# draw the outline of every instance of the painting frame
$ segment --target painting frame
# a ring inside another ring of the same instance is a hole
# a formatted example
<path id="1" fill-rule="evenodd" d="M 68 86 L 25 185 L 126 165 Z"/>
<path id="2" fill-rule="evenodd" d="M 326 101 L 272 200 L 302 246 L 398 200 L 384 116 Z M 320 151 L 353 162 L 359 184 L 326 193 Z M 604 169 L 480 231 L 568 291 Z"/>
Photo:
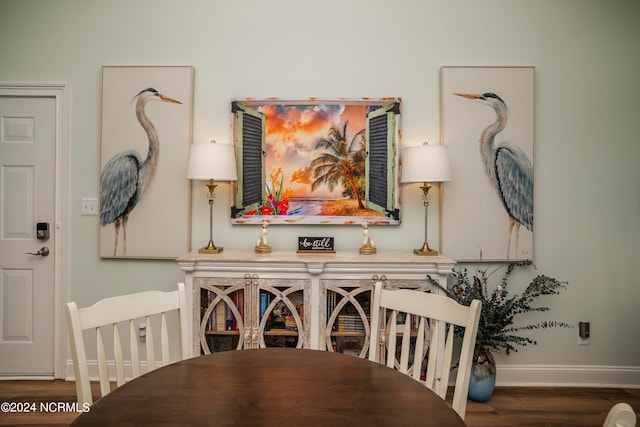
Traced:
<path id="1" fill-rule="evenodd" d="M 459 261 L 476 262 L 504 262 L 534 259 L 533 225 L 534 189 L 533 179 L 535 134 L 535 66 L 443 66 L 440 73 L 441 101 L 441 143 L 448 145 L 453 179 L 441 186 L 440 249 L 443 254 Z M 506 114 L 505 126 L 489 129 L 498 122 L 498 114 Z M 517 181 L 506 181 L 507 177 L 516 177 Z M 507 108 L 498 105 L 501 101 Z"/>
<path id="2" fill-rule="evenodd" d="M 100 165 L 99 251 L 100 258 L 149 259 L 174 259 L 189 251 L 191 231 L 191 187 L 187 175 L 188 153 L 192 138 L 194 66 L 102 66 L 102 95 Z M 145 113 L 138 118 L 139 106 Z"/>
<path id="3" fill-rule="evenodd" d="M 272 98 L 264 99 L 248 98 L 231 100 L 232 138 L 236 151 L 238 179 L 232 186 L 231 224 L 261 224 L 265 221 L 271 224 L 362 224 L 365 220 L 372 225 L 400 225 L 400 203 L 399 176 L 401 144 L 401 98 L 288 99 Z"/>

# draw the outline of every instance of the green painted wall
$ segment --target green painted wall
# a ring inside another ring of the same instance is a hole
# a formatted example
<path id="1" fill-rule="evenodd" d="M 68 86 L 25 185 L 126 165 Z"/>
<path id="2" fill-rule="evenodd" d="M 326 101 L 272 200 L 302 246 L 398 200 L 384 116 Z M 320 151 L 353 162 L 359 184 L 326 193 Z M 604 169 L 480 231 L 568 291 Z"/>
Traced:
<path id="1" fill-rule="evenodd" d="M 244 1 L 60 0 L 56 1 L 0 0 L 0 81 L 5 83 L 62 82 L 71 84 L 69 119 L 69 274 L 68 297 L 84 305 L 109 295 L 152 288 L 171 289 L 182 277 L 174 261 L 109 261 L 98 258 L 98 217 L 80 217 L 80 198 L 99 196 L 101 65 L 191 65 L 195 66 L 194 141 L 230 141 L 230 99 L 248 97 L 321 98 L 399 96 L 403 101 L 403 144 L 412 145 L 439 140 L 439 70 L 442 65 L 532 65 L 536 67 L 535 184 L 536 211 L 535 252 L 539 271 L 571 283 L 568 292 L 545 302 L 552 307 L 551 317 L 571 322 L 591 321 L 591 345 L 576 346 L 576 330 L 552 330 L 539 335 L 540 344 L 499 360 L 499 364 L 640 366 L 640 284 L 635 263 L 640 259 L 640 134 L 639 81 L 640 3 L 633 1 L 564 0 L 514 1 L 374 0 Z M 417 184 L 402 190 L 402 226 L 372 229 L 379 249 L 409 251 L 421 243 L 423 212 Z M 335 236 L 338 250 L 356 250 L 360 242 L 360 227 L 328 226 L 323 228 L 286 226 L 270 229 L 270 242 L 275 250 L 295 250 L 296 236 L 311 233 Z M 226 248 L 253 248 L 259 228 L 231 225 L 228 219 L 229 185 L 220 184 L 215 209 L 215 242 Z M 208 241 L 208 210 L 204 185 L 193 186 L 192 241 L 195 249 Z M 430 210 L 430 243 L 437 248 L 439 220 L 436 196 Z"/>

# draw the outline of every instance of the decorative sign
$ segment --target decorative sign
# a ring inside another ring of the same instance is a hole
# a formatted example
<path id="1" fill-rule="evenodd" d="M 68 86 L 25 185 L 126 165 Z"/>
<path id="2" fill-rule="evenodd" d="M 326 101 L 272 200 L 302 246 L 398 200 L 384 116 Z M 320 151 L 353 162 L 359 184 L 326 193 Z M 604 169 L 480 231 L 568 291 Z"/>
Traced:
<path id="1" fill-rule="evenodd" d="M 334 246 L 334 237 L 298 237 L 298 253 L 335 253 Z"/>

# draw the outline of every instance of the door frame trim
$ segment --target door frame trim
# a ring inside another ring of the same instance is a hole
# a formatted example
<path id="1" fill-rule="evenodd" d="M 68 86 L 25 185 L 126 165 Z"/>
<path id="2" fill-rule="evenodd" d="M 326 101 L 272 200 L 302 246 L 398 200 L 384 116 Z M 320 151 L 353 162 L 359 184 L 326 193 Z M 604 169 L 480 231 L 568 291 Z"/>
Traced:
<path id="1" fill-rule="evenodd" d="M 52 230 L 55 234 L 54 251 L 54 340 L 53 349 L 54 367 L 53 378 L 65 378 L 66 356 L 66 342 L 64 311 L 64 305 L 67 299 L 67 291 L 66 286 L 68 275 L 68 238 L 69 234 L 68 225 L 68 163 L 69 111 L 69 95 L 70 85 L 66 83 L 0 83 L 0 95 L 9 96 L 25 96 L 53 98 L 55 102 L 56 125 L 55 146 L 55 167 L 54 226 Z M 33 375 L 21 378 L 34 379 Z"/>

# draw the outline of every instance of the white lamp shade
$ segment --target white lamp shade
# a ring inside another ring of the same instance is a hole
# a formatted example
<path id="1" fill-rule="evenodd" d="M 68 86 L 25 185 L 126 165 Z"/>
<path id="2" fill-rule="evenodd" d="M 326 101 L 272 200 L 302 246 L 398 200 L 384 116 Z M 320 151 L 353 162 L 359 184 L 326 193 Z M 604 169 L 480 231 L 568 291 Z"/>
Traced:
<path id="1" fill-rule="evenodd" d="M 418 146 L 404 147 L 402 158 L 402 172 L 401 183 L 424 182 L 442 182 L 451 180 L 451 173 L 447 146 L 441 145 L 422 145 Z"/>
<path id="2" fill-rule="evenodd" d="M 234 146 L 229 144 L 212 143 L 204 143 L 192 144 L 190 148 L 187 175 L 188 178 L 194 180 L 206 180 L 213 179 L 221 181 L 233 181 L 237 180 L 237 176 L 235 154 Z"/>

